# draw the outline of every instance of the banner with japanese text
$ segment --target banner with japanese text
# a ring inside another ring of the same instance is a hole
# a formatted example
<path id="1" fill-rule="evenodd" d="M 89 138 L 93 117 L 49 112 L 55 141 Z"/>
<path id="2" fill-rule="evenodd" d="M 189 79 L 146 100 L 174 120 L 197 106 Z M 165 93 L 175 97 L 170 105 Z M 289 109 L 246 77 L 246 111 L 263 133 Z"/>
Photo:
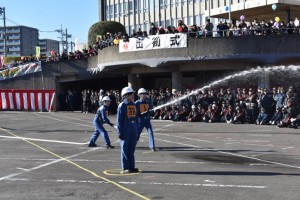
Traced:
<path id="1" fill-rule="evenodd" d="M 37 72 L 42 71 L 41 62 L 39 61 L 40 62 L 35 62 L 22 65 L 15 67 L 8 68 L 0 71 L 0 81 L 8 79 L 13 78 L 24 75 Z"/>
<path id="2" fill-rule="evenodd" d="M 172 48 L 183 48 L 187 47 L 187 34 L 177 33 L 175 34 L 169 34 L 153 35 L 146 37 L 130 38 L 129 42 L 125 42 L 122 40 L 120 40 L 119 47 L 119 53 L 126 52 L 138 51 L 147 50 L 161 49 Z"/>

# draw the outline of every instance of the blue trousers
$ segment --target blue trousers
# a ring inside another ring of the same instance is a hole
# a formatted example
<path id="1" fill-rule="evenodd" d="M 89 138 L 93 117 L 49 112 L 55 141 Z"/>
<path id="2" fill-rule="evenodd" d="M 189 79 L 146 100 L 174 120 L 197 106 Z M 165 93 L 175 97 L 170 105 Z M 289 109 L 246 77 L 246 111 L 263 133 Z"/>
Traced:
<path id="1" fill-rule="evenodd" d="M 121 166 L 123 170 L 133 170 L 135 167 L 135 158 L 134 156 L 137 139 L 136 126 L 134 125 L 133 127 L 127 128 L 128 129 L 123 132 L 125 132 L 124 136 L 124 140 L 122 140 L 120 141 L 121 151 Z"/>
<path id="2" fill-rule="evenodd" d="M 144 128 L 146 128 L 148 133 L 149 141 L 149 148 L 153 149 L 154 147 L 155 149 L 155 145 L 153 131 L 152 126 L 150 120 L 151 119 L 147 119 L 141 118 L 139 125 L 138 123 L 138 128 L 137 141 L 139 141 L 140 136 Z"/>
<path id="3" fill-rule="evenodd" d="M 95 130 L 92 136 L 91 136 L 89 144 L 95 144 L 95 143 L 101 133 L 102 138 L 103 137 L 106 144 L 106 145 L 110 145 L 110 140 L 107 132 L 104 128 L 102 124 L 98 122 L 93 122 L 95 129 Z"/>

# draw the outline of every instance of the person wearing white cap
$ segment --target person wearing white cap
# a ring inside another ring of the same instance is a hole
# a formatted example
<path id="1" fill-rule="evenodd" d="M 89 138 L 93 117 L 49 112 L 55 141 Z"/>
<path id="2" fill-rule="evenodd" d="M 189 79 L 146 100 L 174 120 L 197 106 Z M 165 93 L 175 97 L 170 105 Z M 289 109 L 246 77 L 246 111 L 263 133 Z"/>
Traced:
<path id="1" fill-rule="evenodd" d="M 139 171 L 135 166 L 135 159 L 134 154 L 137 141 L 137 111 L 136 106 L 133 100 L 134 100 L 133 89 L 130 87 L 124 87 L 121 92 L 121 96 L 124 98 L 123 102 L 119 104 L 117 112 L 117 131 L 119 135 L 121 148 L 121 160 L 122 174 L 135 173 Z"/>
<path id="2" fill-rule="evenodd" d="M 101 132 L 101 135 L 104 139 L 106 144 L 106 148 L 108 149 L 112 149 L 115 147 L 113 146 L 112 146 L 107 132 L 103 126 L 104 122 L 105 123 L 113 127 L 114 125 L 114 124 L 110 122 L 110 121 L 107 117 L 108 112 L 108 108 L 110 104 L 110 98 L 107 96 L 106 96 L 102 98 L 103 105 L 98 109 L 96 114 L 93 120 L 93 124 L 95 128 L 95 130 L 93 134 L 90 139 L 88 146 L 91 147 L 97 147 L 96 142 Z"/>
<path id="3" fill-rule="evenodd" d="M 149 100 L 147 100 L 147 97 L 148 93 L 144 88 L 140 88 L 138 91 L 138 94 L 140 98 L 139 100 L 134 103 L 136 103 L 138 119 L 139 119 L 137 137 L 137 141 L 139 141 L 140 136 L 144 128 L 146 128 L 148 133 L 149 139 L 149 146 L 150 150 L 154 152 L 156 150 L 155 147 L 153 132 L 152 126 L 150 120 L 150 116 L 149 109 L 150 111 L 153 107 Z"/>

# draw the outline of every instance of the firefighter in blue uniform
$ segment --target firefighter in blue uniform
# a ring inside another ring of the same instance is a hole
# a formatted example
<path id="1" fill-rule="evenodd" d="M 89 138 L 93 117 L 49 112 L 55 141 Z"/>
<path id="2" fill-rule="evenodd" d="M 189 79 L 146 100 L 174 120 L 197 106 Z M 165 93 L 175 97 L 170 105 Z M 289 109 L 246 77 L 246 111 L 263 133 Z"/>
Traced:
<path id="1" fill-rule="evenodd" d="M 121 95 L 124 99 L 122 103 L 119 104 L 117 112 L 117 131 L 119 135 L 120 140 L 121 152 L 121 158 L 122 174 L 131 173 L 135 173 L 139 171 L 135 166 L 135 160 L 134 156 L 137 139 L 137 120 L 136 113 L 137 115 L 136 106 L 133 100 L 134 100 L 133 89 L 129 87 L 124 87 L 121 92 Z"/>
<path id="2" fill-rule="evenodd" d="M 112 146 L 107 132 L 103 126 L 104 122 L 105 123 L 113 127 L 114 125 L 114 124 L 110 122 L 110 121 L 107 117 L 108 112 L 108 108 L 110 104 L 110 98 L 107 96 L 106 96 L 102 98 L 103 105 L 98 109 L 96 114 L 93 120 L 93 124 L 95 128 L 95 130 L 89 142 L 88 146 L 91 147 L 97 147 L 96 143 L 95 143 L 99 136 L 101 133 L 101 135 L 104 139 L 106 144 L 106 148 L 108 149 L 112 149 L 115 147 L 113 146 Z"/>
<path id="3" fill-rule="evenodd" d="M 138 94 L 140 98 L 136 103 L 138 120 L 139 120 L 138 127 L 138 132 L 137 141 L 139 141 L 140 136 L 144 128 L 146 128 L 148 133 L 149 139 L 149 146 L 150 150 L 154 152 L 156 149 L 155 150 L 155 145 L 153 131 L 152 126 L 150 120 L 150 112 L 148 111 L 152 110 L 153 107 L 151 103 L 147 98 L 148 93 L 147 92 L 144 88 L 140 88 L 138 91 Z"/>

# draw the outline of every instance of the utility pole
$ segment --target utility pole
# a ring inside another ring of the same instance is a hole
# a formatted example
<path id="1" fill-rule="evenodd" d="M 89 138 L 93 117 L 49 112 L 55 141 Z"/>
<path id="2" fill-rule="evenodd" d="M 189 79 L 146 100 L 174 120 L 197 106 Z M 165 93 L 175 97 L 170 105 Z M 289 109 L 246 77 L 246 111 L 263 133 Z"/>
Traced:
<path id="1" fill-rule="evenodd" d="M 67 27 L 66 30 L 66 53 L 68 56 L 68 36 Z"/>
<path id="2" fill-rule="evenodd" d="M 231 0 L 229 0 L 229 20 L 230 26 L 232 24 L 231 21 Z"/>
<path id="3" fill-rule="evenodd" d="M 209 0 L 208 3 L 209 4 L 208 7 L 208 19 L 210 19 L 211 13 L 211 0 Z"/>
<path id="4" fill-rule="evenodd" d="M 6 34 L 6 20 L 5 11 L 5 7 L 1 8 L 0 6 L 0 16 L 2 13 L 3 17 L 3 26 L 4 24 L 3 31 L 4 46 L 4 51 L 3 56 L 6 57 L 6 39 L 7 41 Z"/>

